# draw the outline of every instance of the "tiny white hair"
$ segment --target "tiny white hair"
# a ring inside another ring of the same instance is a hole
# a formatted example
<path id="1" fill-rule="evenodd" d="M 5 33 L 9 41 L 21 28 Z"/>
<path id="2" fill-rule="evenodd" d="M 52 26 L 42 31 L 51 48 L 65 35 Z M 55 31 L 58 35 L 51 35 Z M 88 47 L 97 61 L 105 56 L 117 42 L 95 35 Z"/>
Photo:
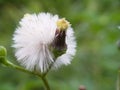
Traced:
<path id="1" fill-rule="evenodd" d="M 73 30 L 71 27 L 72 26 L 69 26 L 66 32 L 66 37 L 65 41 L 67 45 L 67 49 L 65 53 L 57 58 L 56 60 L 53 60 L 53 54 L 49 48 L 54 39 L 57 26 L 56 23 L 59 19 L 58 15 L 53 15 L 49 13 L 41 13 L 37 14 L 27 14 L 23 17 L 19 23 L 19 25 L 16 30 L 13 36 L 13 38 L 14 44 L 12 45 L 15 49 L 16 51 L 15 56 L 17 57 L 17 61 L 23 66 L 27 69 L 31 71 L 35 71 L 34 70 L 42 72 L 46 72 L 50 66 L 52 64 L 53 64 L 52 69 L 57 68 L 61 66 L 62 65 L 66 65 L 70 64 L 70 63 L 72 59 L 75 54 L 76 50 L 76 43 Z"/>

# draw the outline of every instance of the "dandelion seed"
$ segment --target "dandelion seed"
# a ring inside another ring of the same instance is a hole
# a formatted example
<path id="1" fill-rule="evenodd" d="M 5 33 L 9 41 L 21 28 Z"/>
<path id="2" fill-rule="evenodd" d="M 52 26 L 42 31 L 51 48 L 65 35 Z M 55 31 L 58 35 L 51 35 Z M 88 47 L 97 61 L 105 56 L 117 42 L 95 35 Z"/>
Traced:
<path id="1" fill-rule="evenodd" d="M 63 19 L 59 19 L 58 15 L 53 15 L 49 13 L 40 13 L 38 14 L 25 14 L 24 16 L 19 23 L 19 25 L 14 34 L 13 39 L 14 43 L 13 46 L 16 50 L 15 56 L 17 57 L 17 61 L 23 66 L 27 69 L 31 71 L 35 71 L 34 70 L 42 72 L 46 72 L 49 68 L 52 63 L 52 69 L 60 67 L 62 65 L 69 65 L 72 59 L 75 54 L 76 50 L 76 43 L 73 30 L 71 27 L 71 26 L 67 20 Z M 57 55 L 54 54 L 62 52 L 63 50 L 66 51 L 61 54 Z M 57 52 L 54 52 L 55 51 Z"/>

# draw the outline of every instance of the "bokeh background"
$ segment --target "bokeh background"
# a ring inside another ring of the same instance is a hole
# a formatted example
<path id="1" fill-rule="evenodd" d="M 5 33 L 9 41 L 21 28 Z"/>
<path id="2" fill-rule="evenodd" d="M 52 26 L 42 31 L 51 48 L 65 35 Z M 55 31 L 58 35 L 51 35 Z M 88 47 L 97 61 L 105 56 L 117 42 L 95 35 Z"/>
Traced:
<path id="1" fill-rule="evenodd" d="M 7 58 L 12 62 L 18 64 L 15 57 L 14 56 L 14 50 L 11 46 L 13 42 L 12 39 L 14 31 L 18 24 L 20 19 L 24 16 L 25 13 L 31 13 L 50 12 L 54 14 L 59 14 L 60 17 L 64 17 L 71 22 L 72 26 L 74 29 L 77 42 L 77 52 L 71 65 L 67 66 L 68 67 L 63 67 L 56 71 L 51 71 L 48 76 L 48 79 L 52 90 L 78 90 L 79 86 L 81 85 L 85 85 L 87 89 L 88 90 L 116 90 L 116 86 L 117 74 L 120 64 L 120 52 L 118 49 L 118 45 L 116 44 L 120 39 L 120 29 L 119 31 L 118 27 L 120 24 L 120 0 L 0 0 L 0 45 L 2 45 L 6 47 L 8 51 L 8 55 Z M 25 73 L 0 65 L 0 90 L 43 90 L 43 84 L 40 79 L 32 75 L 29 75 Z"/>

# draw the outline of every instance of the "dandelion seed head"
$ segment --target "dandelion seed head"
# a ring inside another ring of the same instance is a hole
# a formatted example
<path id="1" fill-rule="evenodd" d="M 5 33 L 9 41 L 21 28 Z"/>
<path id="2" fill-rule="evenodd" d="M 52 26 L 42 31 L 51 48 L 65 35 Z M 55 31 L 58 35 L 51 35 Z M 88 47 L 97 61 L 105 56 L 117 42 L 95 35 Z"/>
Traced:
<path id="1" fill-rule="evenodd" d="M 76 44 L 76 43 L 73 30 L 69 24 L 65 19 L 59 19 L 58 15 L 53 15 L 49 13 L 41 13 L 37 14 L 25 14 L 24 16 L 19 23 L 19 26 L 17 27 L 13 36 L 13 40 L 14 44 L 12 45 L 15 49 L 15 56 L 17 57 L 17 61 L 23 66 L 27 69 L 31 71 L 36 71 L 45 72 L 49 69 L 50 65 L 53 65 L 52 68 L 57 68 L 61 66 L 61 65 L 65 65 L 70 64 L 70 63 L 72 59 L 75 54 L 76 48 L 75 50 Z M 65 44 L 66 42 L 67 47 L 66 52 L 55 59 L 54 56 L 54 54 L 50 48 L 52 48 L 52 44 L 55 38 L 56 30 L 59 28 L 66 29 Z"/>

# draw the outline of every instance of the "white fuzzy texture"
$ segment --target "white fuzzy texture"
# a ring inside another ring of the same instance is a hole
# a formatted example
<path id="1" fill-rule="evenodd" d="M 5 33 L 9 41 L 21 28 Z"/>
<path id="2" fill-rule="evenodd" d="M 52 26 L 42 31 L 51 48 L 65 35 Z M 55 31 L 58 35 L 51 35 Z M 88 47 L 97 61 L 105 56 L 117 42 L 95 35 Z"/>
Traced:
<path id="1" fill-rule="evenodd" d="M 38 15 L 34 14 L 26 14 L 20 22 L 18 27 L 15 32 L 13 38 L 14 44 L 13 46 L 16 50 L 15 56 L 17 57 L 17 61 L 23 66 L 27 69 L 31 71 L 38 70 L 36 71 L 45 72 L 49 68 L 50 64 L 54 63 L 53 64 L 52 68 L 57 68 L 61 66 L 61 65 L 65 65 L 70 64 L 70 62 L 75 54 L 76 49 L 75 51 L 76 44 L 73 31 L 71 27 L 68 28 L 66 34 L 66 40 L 67 48 L 66 53 L 60 56 L 55 60 L 53 60 L 53 55 L 49 48 L 54 39 L 57 26 L 56 23 L 57 22 L 59 18 L 58 15 L 54 15 L 54 16 L 49 13 L 39 13 Z"/>
<path id="2" fill-rule="evenodd" d="M 56 68 L 60 67 L 62 65 L 67 65 L 71 63 L 71 59 L 72 61 L 74 54 L 75 56 L 76 48 L 76 43 L 73 30 L 70 26 L 67 30 L 66 35 L 66 40 L 67 48 L 66 53 L 57 58 L 54 64 L 53 69 Z"/>

